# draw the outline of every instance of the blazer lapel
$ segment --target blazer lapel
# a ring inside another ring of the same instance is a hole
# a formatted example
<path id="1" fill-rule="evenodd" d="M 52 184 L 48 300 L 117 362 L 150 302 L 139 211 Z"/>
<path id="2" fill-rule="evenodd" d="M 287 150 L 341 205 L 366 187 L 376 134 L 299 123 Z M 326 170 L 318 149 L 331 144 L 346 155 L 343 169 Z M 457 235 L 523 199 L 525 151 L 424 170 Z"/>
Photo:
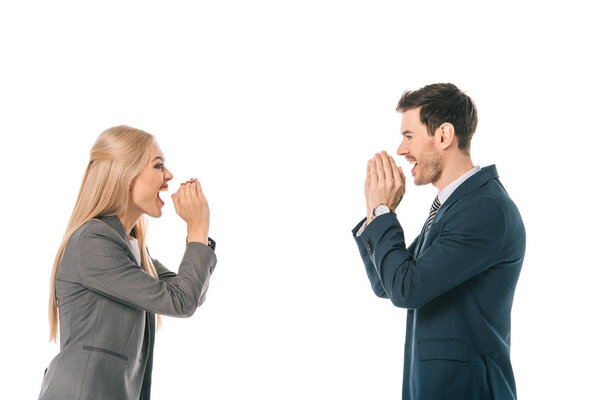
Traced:
<path id="1" fill-rule="evenodd" d="M 498 175 L 497 170 L 495 165 L 491 165 L 483 168 L 460 185 L 442 205 L 433 223 L 443 217 L 443 216 L 452 205 L 454 203 L 461 198 L 477 190 L 491 180 L 497 179 Z"/>
<path id="2" fill-rule="evenodd" d="M 415 249 L 414 258 L 416 258 L 420 255 L 421 249 L 423 245 L 423 241 L 424 233 L 426 226 L 427 221 L 426 221 L 423 226 L 421 232 L 418 237 L 418 240 L 417 245 Z"/>
<path id="3" fill-rule="evenodd" d="M 432 232 L 434 226 L 444 215 L 451 205 L 464 196 L 467 195 L 493 179 L 497 179 L 498 177 L 497 170 L 494 164 L 483 168 L 478 172 L 462 183 L 450 196 L 442 205 L 436 215 L 433 221 L 426 241 L 423 237 L 424 235 L 425 225 L 423 226 L 415 253 L 417 258 L 425 248 L 432 242 L 433 238 Z"/>
<path id="4" fill-rule="evenodd" d="M 108 216 L 96 216 L 95 219 L 99 220 L 104 223 L 108 225 L 115 230 L 124 241 L 126 249 L 131 260 L 137 264 L 137 261 L 129 245 L 129 240 L 121 223 L 119 219 L 116 215 L 110 215 Z"/>

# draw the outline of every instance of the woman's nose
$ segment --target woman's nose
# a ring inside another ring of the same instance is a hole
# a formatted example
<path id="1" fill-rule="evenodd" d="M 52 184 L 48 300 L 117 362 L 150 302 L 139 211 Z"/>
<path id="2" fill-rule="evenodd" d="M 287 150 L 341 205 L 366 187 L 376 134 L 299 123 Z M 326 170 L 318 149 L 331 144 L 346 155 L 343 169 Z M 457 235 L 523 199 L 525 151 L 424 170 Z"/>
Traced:
<path id="1" fill-rule="evenodd" d="M 173 176 L 169 170 L 165 168 L 164 175 L 164 180 L 166 181 L 170 181 L 173 177 Z"/>

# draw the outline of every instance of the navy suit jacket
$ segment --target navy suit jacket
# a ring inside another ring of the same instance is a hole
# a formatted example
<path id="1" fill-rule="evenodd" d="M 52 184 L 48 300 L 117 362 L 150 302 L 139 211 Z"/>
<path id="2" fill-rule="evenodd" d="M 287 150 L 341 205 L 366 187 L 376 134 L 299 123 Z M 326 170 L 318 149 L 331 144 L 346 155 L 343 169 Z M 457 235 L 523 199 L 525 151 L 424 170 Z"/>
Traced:
<path id="1" fill-rule="evenodd" d="M 373 290 L 378 297 L 389 298 L 396 307 L 408 308 L 403 376 L 403 400 L 516 399 L 516 388 L 510 360 L 510 315 L 515 289 L 525 254 L 525 230 L 518 210 L 499 181 L 495 165 L 484 168 L 461 184 L 442 205 L 434 219 L 427 237 L 423 243 L 423 231 L 407 249 L 402 228 L 393 212 L 375 218 L 357 238 L 356 234 L 362 223 L 358 224 L 353 232 Z"/>

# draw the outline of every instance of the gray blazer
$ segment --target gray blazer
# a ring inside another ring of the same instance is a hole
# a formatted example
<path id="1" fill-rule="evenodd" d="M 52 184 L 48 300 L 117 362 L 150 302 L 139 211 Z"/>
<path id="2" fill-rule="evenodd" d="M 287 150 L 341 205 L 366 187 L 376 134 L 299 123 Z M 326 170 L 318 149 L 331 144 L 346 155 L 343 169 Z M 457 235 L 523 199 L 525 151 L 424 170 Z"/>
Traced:
<path id="1" fill-rule="evenodd" d="M 138 265 L 128 243 L 124 229 L 117 216 L 106 216 L 88 221 L 71 236 L 57 271 L 56 288 L 59 304 L 60 332 L 60 352 L 51 362 L 45 373 L 39 399 L 86 399 L 150 399 L 150 393 L 155 327 L 155 314 L 189 318 L 204 300 L 211 275 L 216 263 L 216 257 L 213 248 L 197 242 L 188 243 L 177 275 L 153 259 L 159 279 L 153 278 Z"/>

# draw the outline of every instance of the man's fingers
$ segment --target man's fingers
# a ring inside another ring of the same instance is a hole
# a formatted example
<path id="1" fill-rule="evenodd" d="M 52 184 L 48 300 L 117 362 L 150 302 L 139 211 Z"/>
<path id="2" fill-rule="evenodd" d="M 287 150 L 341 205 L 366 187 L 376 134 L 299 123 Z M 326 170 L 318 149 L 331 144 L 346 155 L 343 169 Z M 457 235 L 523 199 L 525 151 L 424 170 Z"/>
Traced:
<path id="1" fill-rule="evenodd" d="M 393 178 L 394 178 L 394 181 L 398 184 L 402 182 L 401 173 L 401 168 L 396 166 L 393 157 L 390 155 L 388 155 L 389 160 Z"/>
<path id="2" fill-rule="evenodd" d="M 377 153 L 374 158 L 376 171 L 377 178 L 378 178 L 376 182 L 378 183 L 385 180 L 385 174 L 382 161 L 381 154 Z"/>
<path id="3" fill-rule="evenodd" d="M 382 151 L 381 154 L 382 164 L 386 180 L 390 181 L 395 178 L 394 177 L 392 169 L 392 165 L 390 163 L 390 158 L 385 151 Z M 395 163 L 392 158 L 392 163 L 395 168 Z"/>
<path id="4" fill-rule="evenodd" d="M 378 181 L 377 172 L 374 159 L 370 159 L 372 160 L 369 160 L 369 165 L 368 169 L 370 172 L 370 185 L 377 184 Z"/>

